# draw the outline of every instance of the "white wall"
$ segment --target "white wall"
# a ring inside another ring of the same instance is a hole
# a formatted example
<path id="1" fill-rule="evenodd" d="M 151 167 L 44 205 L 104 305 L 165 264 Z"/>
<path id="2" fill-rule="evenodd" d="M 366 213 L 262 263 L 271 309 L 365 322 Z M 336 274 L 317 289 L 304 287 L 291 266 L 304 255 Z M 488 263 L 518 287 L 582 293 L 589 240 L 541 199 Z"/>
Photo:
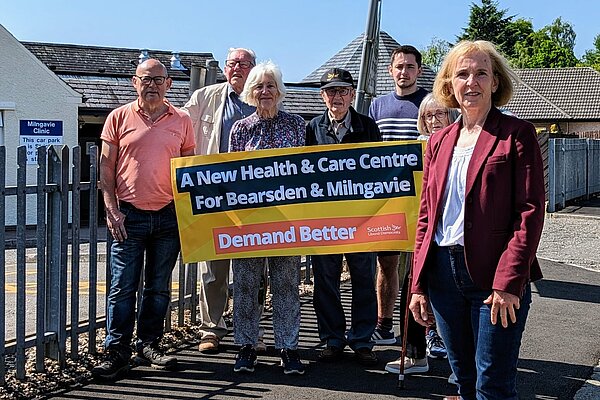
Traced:
<path id="1" fill-rule="evenodd" d="M 22 45 L 0 24 L 0 83 L 0 107 L 4 104 L 10 104 L 12 109 L 3 110 L 4 122 L 4 145 L 6 146 L 7 164 L 6 185 L 11 186 L 16 185 L 17 154 L 15 149 L 20 145 L 19 126 L 19 120 L 39 120 L 62 121 L 63 127 L 62 143 L 72 148 L 78 144 L 78 107 L 82 101 L 82 97 L 59 78 Z M 12 225 L 16 224 L 16 205 L 14 198 L 7 198 L 6 217 L 6 225 Z M 27 200 L 27 224 L 36 224 L 36 207 L 35 198 Z M 36 180 L 37 169 L 35 165 L 28 165 L 27 178 L 28 184 L 34 184 Z"/>

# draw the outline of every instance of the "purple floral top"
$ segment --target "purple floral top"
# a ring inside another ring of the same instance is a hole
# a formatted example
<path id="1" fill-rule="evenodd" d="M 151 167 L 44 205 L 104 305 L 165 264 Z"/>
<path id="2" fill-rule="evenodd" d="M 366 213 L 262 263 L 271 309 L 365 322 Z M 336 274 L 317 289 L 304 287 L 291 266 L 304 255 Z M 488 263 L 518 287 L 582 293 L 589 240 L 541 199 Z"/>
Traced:
<path id="1" fill-rule="evenodd" d="M 268 119 L 263 119 L 254 113 L 248 117 L 235 122 L 231 129 L 229 147 L 229 151 L 233 152 L 264 149 L 296 147 L 304 146 L 305 142 L 306 129 L 304 121 L 300 116 L 287 113 L 280 110 L 274 118 Z"/>

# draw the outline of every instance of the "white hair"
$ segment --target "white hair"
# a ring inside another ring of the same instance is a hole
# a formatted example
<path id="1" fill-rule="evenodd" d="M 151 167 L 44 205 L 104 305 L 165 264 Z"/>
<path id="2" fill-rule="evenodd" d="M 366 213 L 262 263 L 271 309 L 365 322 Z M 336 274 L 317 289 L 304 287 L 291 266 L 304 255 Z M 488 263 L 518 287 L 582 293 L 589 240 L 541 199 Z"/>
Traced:
<path id="1" fill-rule="evenodd" d="M 248 104 L 256 107 L 258 103 L 253 93 L 254 89 L 265 75 L 272 77 L 276 84 L 278 93 L 276 100 L 278 109 L 280 109 L 282 101 L 286 94 L 286 89 L 283 82 L 282 73 L 279 67 L 271 61 L 264 61 L 256 65 L 250 72 L 245 83 L 243 90 L 240 97 Z"/>
<path id="2" fill-rule="evenodd" d="M 251 56 L 253 64 L 254 63 L 256 62 L 256 55 L 254 51 L 250 49 L 242 48 L 229 48 L 227 55 L 226 60 L 229 60 L 232 53 L 239 51 L 245 52 L 246 53 Z"/>

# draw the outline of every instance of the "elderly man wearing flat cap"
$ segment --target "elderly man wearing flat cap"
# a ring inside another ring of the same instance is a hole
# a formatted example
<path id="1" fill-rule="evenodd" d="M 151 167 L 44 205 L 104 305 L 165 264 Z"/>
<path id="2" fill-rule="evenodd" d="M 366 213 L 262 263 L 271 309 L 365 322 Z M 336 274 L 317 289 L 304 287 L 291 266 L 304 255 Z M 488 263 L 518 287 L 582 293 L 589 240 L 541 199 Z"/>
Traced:
<path id="1" fill-rule="evenodd" d="M 356 360 L 363 365 L 373 365 L 377 363 L 377 357 L 372 350 L 373 344 L 371 338 L 377 322 L 377 303 L 374 280 L 376 263 L 376 253 L 348 253 L 312 256 L 314 275 L 314 305 L 317 318 L 320 339 L 327 344 L 319 355 L 319 361 L 332 362 L 341 359 L 344 355 L 344 349 L 347 345 L 354 351 Z M 307 126 L 306 145 L 314 145 L 344 143 L 377 142 L 382 140 L 379 129 L 374 120 L 367 116 L 359 114 L 351 105 L 355 95 L 354 82 L 350 72 L 339 68 L 333 68 L 326 71 L 321 78 L 321 95 L 327 107 L 323 115 L 314 118 Z M 346 320 L 340 297 L 340 278 L 342 270 L 342 261 L 345 256 L 351 276 L 352 293 L 351 328 L 346 330 Z"/>

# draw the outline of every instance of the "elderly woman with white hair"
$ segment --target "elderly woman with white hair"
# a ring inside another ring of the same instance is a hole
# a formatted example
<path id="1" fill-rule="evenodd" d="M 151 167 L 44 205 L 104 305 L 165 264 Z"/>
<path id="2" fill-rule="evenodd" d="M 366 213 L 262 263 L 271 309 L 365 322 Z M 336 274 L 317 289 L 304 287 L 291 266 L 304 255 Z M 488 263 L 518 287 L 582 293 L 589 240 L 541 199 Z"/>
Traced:
<path id="1" fill-rule="evenodd" d="M 231 152 L 303 146 L 305 141 L 305 123 L 301 117 L 284 112 L 280 108 L 286 92 L 280 70 L 273 62 L 269 61 L 257 64 L 249 74 L 241 96 L 246 103 L 256 107 L 256 112 L 246 118 L 236 122 L 231 129 L 229 151 Z M 281 352 L 281 362 L 285 374 L 303 374 L 305 369 L 297 352 L 300 325 L 299 274 L 300 256 L 267 257 L 270 277 L 273 309 L 273 320 L 275 348 Z M 254 347 L 258 341 L 260 312 L 258 305 L 258 294 L 265 261 L 264 256 L 259 258 L 233 259 L 234 303 L 234 341 L 241 346 L 234 368 L 234 372 L 253 372 L 257 361 L 257 356 Z"/>

